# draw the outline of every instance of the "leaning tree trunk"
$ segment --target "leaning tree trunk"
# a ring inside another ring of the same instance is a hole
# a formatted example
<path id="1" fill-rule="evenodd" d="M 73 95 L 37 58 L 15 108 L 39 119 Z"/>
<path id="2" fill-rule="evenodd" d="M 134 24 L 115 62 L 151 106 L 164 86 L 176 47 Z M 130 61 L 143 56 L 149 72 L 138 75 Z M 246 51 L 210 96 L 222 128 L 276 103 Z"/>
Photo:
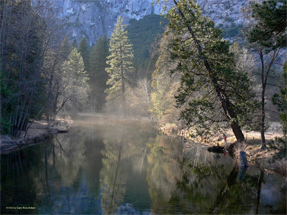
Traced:
<path id="1" fill-rule="evenodd" d="M 237 118 L 236 113 L 232 112 L 231 104 L 227 97 L 224 94 L 222 90 L 219 86 L 217 79 L 212 75 L 212 70 L 210 65 L 207 60 L 207 59 L 202 50 L 201 44 L 200 44 L 195 35 L 190 25 L 188 25 L 185 21 L 186 25 L 186 26 L 194 41 L 197 49 L 199 53 L 202 57 L 206 70 L 207 68 L 208 74 L 216 91 L 219 101 L 220 99 L 221 107 L 222 107 L 227 118 L 230 123 L 233 132 L 238 142 L 241 142 L 245 140 L 244 136 L 240 127 L 237 122 Z M 177 7 L 182 18 L 186 21 L 185 15 L 183 13 L 180 9 L 181 8 Z M 178 6 L 176 0 L 173 0 L 175 5 Z"/>

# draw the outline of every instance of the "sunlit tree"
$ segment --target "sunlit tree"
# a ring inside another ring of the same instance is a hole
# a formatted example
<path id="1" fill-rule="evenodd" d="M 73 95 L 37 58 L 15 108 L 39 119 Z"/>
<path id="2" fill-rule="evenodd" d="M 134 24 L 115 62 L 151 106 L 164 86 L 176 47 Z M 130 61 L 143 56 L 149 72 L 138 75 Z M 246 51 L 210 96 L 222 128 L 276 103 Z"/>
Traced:
<path id="1" fill-rule="evenodd" d="M 222 39 L 222 31 L 214 27 L 214 22 L 208 18 L 203 16 L 199 6 L 196 1 L 190 0 L 173 0 L 173 5 L 166 14 L 170 21 L 168 26 L 171 29 L 172 37 L 169 54 L 171 59 L 176 62 L 176 68 L 171 71 L 175 74 L 181 74 L 181 85 L 178 90 L 177 101 L 177 106 L 180 107 L 187 105 L 181 114 L 181 119 L 185 120 L 187 126 L 192 126 L 196 125 L 197 134 L 206 134 L 213 123 L 229 124 L 238 142 L 244 141 L 245 139 L 240 126 L 243 122 L 245 117 L 251 114 L 254 106 L 253 99 L 255 95 L 252 91 L 251 87 L 251 83 L 246 73 L 236 72 L 234 69 L 235 66 L 233 57 L 229 50 L 229 41 Z"/>
<path id="2" fill-rule="evenodd" d="M 63 84 L 64 88 L 61 94 L 60 101 L 61 99 L 60 107 L 63 107 L 67 102 L 67 110 L 77 111 L 82 110 L 86 107 L 89 89 L 88 83 L 88 77 L 86 72 L 84 69 L 84 64 L 83 59 L 80 53 L 79 53 L 75 47 L 68 56 L 68 60 L 64 62 L 62 66 L 63 76 Z"/>
<path id="3" fill-rule="evenodd" d="M 125 92 L 126 86 L 128 83 L 129 78 L 130 80 L 129 74 L 134 71 L 133 64 L 133 55 L 132 46 L 129 42 L 127 35 L 127 31 L 125 31 L 126 25 L 122 24 L 123 20 L 120 16 L 117 21 L 116 25 L 110 39 L 110 50 L 109 48 L 110 53 L 107 63 L 110 66 L 106 70 L 109 75 L 109 79 L 106 84 L 112 86 L 105 91 L 108 93 L 107 102 L 111 104 L 119 97 L 121 97 L 121 101 L 122 111 L 125 115 Z"/>

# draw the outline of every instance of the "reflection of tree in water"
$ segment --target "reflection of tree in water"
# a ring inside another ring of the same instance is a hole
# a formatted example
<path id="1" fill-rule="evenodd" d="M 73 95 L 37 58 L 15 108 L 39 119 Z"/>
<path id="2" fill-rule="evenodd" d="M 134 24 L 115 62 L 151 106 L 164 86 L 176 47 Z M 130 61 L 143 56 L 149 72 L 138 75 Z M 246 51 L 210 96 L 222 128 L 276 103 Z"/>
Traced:
<path id="1" fill-rule="evenodd" d="M 177 180 L 180 180 L 183 176 L 183 167 L 181 163 L 183 159 L 183 152 L 181 142 L 172 142 L 165 137 L 158 135 L 156 139 L 152 140 L 147 144 L 149 151 L 148 155 L 147 178 L 149 188 L 149 192 L 152 200 L 152 211 L 159 214 L 174 213 L 174 209 L 173 205 L 168 204 L 171 198 L 173 193 L 176 189 Z"/>
<path id="2" fill-rule="evenodd" d="M 150 136 L 152 136 L 151 129 L 140 128 L 136 127 L 111 127 L 105 130 L 103 135 L 104 135 L 105 150 L 101 152 L 106 156 L 103 160 L 103 167 L 100 174 L 101 181 L 102 195 L 102 209 L 105 214 L 110 214 L 116 211 L 118 207 L 123 202 L 126 192 L 127 172 L 132 170 L 140 174 L 144 169 L 144 163 L 146 159 L 147 150 L 146 149 L 146 144 L 148 141 Z"/>
<path id="3" fill-rule="evenodd" d="M 13 207 L 27 206 L 36 205 L 37 200 L 37 196 L 42 193 L 44 189 L 47 190 L 44 174 L 39 177 L 35 178 L 35 172 L 39 172 L 40 165 L 39 161 L 44 152 L 45 147 L 41 146 L 35 146 L 34 151 L 29 148 L 11 153 L 7 155 L 1 155 L 1 214 L 6 214 L 10 213 L 19 214 L 34 213 L 38 213 L 38 208 L 35 208 L 35 210 L 11 210 L 5 208 L 8 206 Z"/>
<path id="4" fill-rule="evenodd" d="M 84 143 L 86 134 L 84 130 L 78 129 L 77 131 L 74 127 L 75 130 L 71 131 L 70 134 L 60 135 L 54 138 L 54 143 L 53 141 L 54 146 L 53 153 L 50 154 L 50 164 L 54 165 L 56 170 L 62 179 L 65 187 L 68 187 L 72 185 L 76 190 L 79 186 L 73 182 L 80 180 L 79 177 L 81 177 L 80 170 L 85 158 L 84 154 L 85 150 L 85 145 Z"/>
<path id="5" fill-rule="evenodd" d="M 102 210 L 105 214 L 111 214 L 115 212 L 117 208 L 123 201 L 126 189 L 125 187 L 126 181 L 126 176 L 121 163 L 123 148 L 123 133 L 119 135 L 122 137 L 117 141 L 113 141 L 105 140 L 104 142 L 106 147 L 103 153 L 107 157 L 103 159 L 103 168 L 100 174 L 100 181 L 102 189 L 103 189 L 102 194 L 101 204 Z"/>
<path id="6" fill-rule="evenodd" d="M 255 174 L 254 176 L 246 175 L 243 181 L 238 181 L 239 168 L 236 166 L 231 170 L 215 162 L 212 155 L 207 157 L 208 152 L 201 152 L 205 158 L 199 159 L 200 155 L 199 150 L 195 148 L 191 154 L 189 161 L 185 161 L 183 165 L 181 164 L 185 159 L 180 143 L 172 142 L 163 137 L 158 136 L 155 140 L 150 142 L 149 146 L 147 174 L 147 179 L 149 187 L 149 191 L 152 199 L 152 211 L 160 214 L 177 213 L 179 212 L 184 214 L 189 213 L 249 213 L 253 206 L 256 205 L 257 197 L 258 181 L 259 175 Z M 197 162 L 201 160 L 204 162 Z"/>
<path id="7" fill-rule="evenodd" d="M 256 185 L 257 177 L 246 176 L 244 181 L 238 181 L 238 168 L 236 164 L 229 174 L 225 174 L 220 166 L 216 166 L 211 163 L 209 164 L 194 165 L 193 163 L 189 163 L 190 172 L 186 172 L 185 176 L 178 184 L 178 189 L 174 199 L 180 206 L 184 212 L 190 212 L 190 209 L 197 213 L 210 213 L 208 212 L 217 213 L 247 213 L 250 209 L 250 202 L 254 201 L 256 197 Z M 182 199 L 175 198 L 180 195 Z"/>
<path id="8" fill-rule="evenodd" d="M 87 138 L 84 144 L 85 144 L 85 160 L 83 164 L 83 166 L 84 174 L 89 191 L 91 197 L 94 198 L 98 199 L 100 191 L 100 169 L 101 171 L 103 165 L 102 162 L 102 158 L 103 156 L 101 152 L 103 150 L 104 146 L 102 134 L 101 130 L 99 128 L 95 128 L 95 126 L 91 126 L 88 130 L 89 132 L 87 136 Z"/>

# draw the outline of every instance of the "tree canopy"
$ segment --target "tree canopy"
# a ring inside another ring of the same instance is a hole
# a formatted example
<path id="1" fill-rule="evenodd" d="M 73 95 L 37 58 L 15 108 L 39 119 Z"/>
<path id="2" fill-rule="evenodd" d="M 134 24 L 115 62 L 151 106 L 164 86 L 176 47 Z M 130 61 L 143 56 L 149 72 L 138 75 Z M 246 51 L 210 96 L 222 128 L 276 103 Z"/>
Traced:
<path id="1" fill-rule="evenodd" d="M 287 43 L 286 39 L 287 35 L 286 29 L 287 27 L 287 18 L 286 14 L 287 8 L 287 0 L 265 0 L 261 3 L 256 3 L 252 5 L 252 15 L 257 22 L 249 33 L 248 38 L 250 42 L 258 42 L 261 46 L 267 47 L 271 50 L 280 47 L 286 47 Z"/>
<path id="2" fill-rule="evenodd" d="M 244 137 L 240 127 L 243 119 L 251 113 L 254 106 L 252 99 L 255 95 L 252 93 L 250 80 L 245 72 L 236 72 L 233 56 L 229 51 L 229 42 L 222 39 L 222 35 L 220 30 L 214 27 L 214 23 L 206 17 L 203 17 L 199 6 L 195 1 L 191 0 L 185 1 L 181 0 L 177 1 L 174 0 L 174 5 L 167 13 L 167 17 L 170 21 L 168 25 L 173 35 L 170 45 L 170 57 L 176 64 L 176 68 L 171 72 L 181 74 L 181 85 L 176 96 L 178 108 L 187 103 L 189 105 L 182 112 L 180 117 L 185 120 L 187 126 L 198 125 L 197 133 L 206 133 L 210 127 L 210 123 L 221 123 L 225 121 L 229 123 L 238 141 L 243 141 Z"/>

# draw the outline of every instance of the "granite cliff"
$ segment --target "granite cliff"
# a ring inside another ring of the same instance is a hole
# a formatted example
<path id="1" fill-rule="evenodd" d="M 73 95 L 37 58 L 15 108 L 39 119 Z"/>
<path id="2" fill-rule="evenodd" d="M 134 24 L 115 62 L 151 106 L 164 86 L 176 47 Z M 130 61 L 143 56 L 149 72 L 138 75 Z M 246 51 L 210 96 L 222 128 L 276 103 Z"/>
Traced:
<path id="1" fill-rule="evenodd" d="M 97 38 L 101 35 L 107 34 L 108 37 L 112 34 L 113 28 L 118 16 L 122 16 L 125 24 L 128 24 L 130 19 L 140 19 L 149 14 L 158 14 L 162 11 L 160 6 L 156 4 L 152 5 L 155 0 L 61 0 L 59 1 L 54 1 L 54 4 L 59 13 L 59 17 L 63 18 L 65 22 L 65 29 L 71 39 L 77 39 L 78 42 L 84 34 L 91 45 L 96 42 Z M 225 28 L 232 26 L 239 26 L 244 24 L 243 16 L 240 9 L 250 1 L 246 0 L 198 0 L 204 14 L 211 18 L 218 26 Z"/>

